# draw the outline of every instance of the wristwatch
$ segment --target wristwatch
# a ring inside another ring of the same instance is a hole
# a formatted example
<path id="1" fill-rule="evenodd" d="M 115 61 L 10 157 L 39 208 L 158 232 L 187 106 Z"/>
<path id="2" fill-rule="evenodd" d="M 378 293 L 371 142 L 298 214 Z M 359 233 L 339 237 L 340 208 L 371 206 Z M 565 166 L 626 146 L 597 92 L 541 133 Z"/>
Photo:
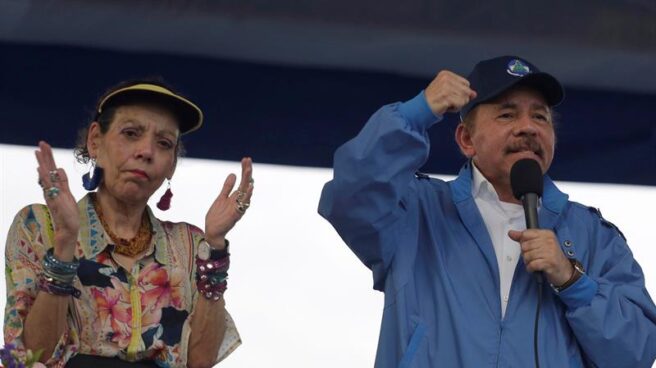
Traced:
<path id="1" fill-rule="evenodd" d="M 197 254 L 198 258 L 204 261 L 210 260 L 217 260 L 225 257 L 229 255 L 229 242 L 226 238 L 225 242 L 226 244 L 225 248 L 220 250 L 212 248 L 210 244 L 204 239 L 199 243 Z"/>
<path id="2" fill-rule="evenodd" d="M 560 286 L 556 286 L 551 283 L 551 287 L 555 290 L 554 291 L 558 293 L 563 291 L 570 286 L 576 282 L 581 276 L 585 274 L 585 270 L 581 262 L 576 259 L 571 258 L 567 260 L 569 260 L 573 267 L 574 271 L 570 279 Z"/>

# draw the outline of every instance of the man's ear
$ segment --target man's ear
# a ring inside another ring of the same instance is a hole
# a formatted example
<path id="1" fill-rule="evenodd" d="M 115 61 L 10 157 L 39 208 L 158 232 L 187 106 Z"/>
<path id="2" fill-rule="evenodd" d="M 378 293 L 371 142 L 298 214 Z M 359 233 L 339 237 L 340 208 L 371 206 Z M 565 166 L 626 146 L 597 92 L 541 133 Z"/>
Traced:
<path id="1" fill-rule="evenodd" d="M 468 158 L 472 158 L 476 153 L 476 151 L 472 141 L 471 129 L 461 122 L 457 127 L 455 133 L 455 139 L 462 153 Z"/>
<path id="2" fill-rule="evenodd" d="M 100 145 L 100 141 L 103 135 L 101 129 L 100 124 L 94 120 L 89 127 L 87 134 L 87 139 L 86 144 L 88 153 L 91 158 L 96 158 L 98 154 L 98 150 Z"/>

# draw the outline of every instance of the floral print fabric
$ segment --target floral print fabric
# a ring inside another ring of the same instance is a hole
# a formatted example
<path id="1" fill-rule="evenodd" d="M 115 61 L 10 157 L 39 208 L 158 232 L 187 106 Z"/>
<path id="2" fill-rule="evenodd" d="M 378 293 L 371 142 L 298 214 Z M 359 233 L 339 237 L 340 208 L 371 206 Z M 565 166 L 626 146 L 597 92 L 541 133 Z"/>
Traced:
<path id="1" fill-rule="evenodd" d="M 112 257 L 113 242 L 105 233 L 99 221 L 88 194 L 79 203 L 81 225 L 76 254 L 81 263 L 73 285 L 82 292 L 79 299 L 71 298 L 67 320 L 67 330 L 61 337 L 53 355 L 47 363 L 47 367 L 63 367 L 68 360 L 77 353 L 120 358 L 126 360 L 152 359 L 161 367 L 186 367 L 188 338 L 191 332 L 190 321 L 198 294 L 195 287 L 195 251 L 203 235 L 201 230 L 189 224 L 165 222 L 156 219 L 147 207 L 153 230 L 153 237 L 146 256 L 138 260 L 130 271 L 122 267 Z M 41 260 L 47 249 L 53 246 L 54 231 L 48 208 L 37 204 L 23 208 L 16 217 L 9 232 L 6 248 L 5 270 L 7 283 L 7 298 L 4 327 L 5 343 L 13 343 L 19 348 L 23 347 L 22 339 L 23 323 L 38 292 L 37 280 L 41 272 Z M 241 342 L 232 318 L 226 313 L 226 332 L 216 362 L 220 361 L 233 351 Z"/>

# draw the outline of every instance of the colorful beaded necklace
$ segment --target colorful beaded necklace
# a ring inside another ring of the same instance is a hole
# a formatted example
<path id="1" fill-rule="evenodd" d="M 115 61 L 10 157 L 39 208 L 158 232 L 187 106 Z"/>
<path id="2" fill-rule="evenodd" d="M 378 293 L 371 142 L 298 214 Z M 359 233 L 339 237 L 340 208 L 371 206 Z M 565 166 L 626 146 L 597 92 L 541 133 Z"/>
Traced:
<path id="1" fill-rule="evenodd" d="M 133 257 L 145 251 L 149 245 L 152 237 L 151 225 L 147 211 L 144 211 L 142 218 L 140 227 L 135 237 L 128 239 L 118 237 L 110 228 L 105 221 L 102 209 L 94 193 L 91 196 L 96 213 L 106 233 L 114 242 L 114 252 L 123 255 L 130 257 Z"/>

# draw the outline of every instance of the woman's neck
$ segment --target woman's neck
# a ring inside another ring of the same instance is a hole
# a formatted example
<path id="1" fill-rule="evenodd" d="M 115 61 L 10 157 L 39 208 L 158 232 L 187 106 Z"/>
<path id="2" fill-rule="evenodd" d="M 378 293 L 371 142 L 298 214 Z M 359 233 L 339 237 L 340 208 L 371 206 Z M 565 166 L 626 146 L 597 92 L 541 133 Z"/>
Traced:
<path id="1" fill-rule="evenodd" d="M 133 238 L 138 232 L 141 225 L 143 214 L 145 210 L 146 204 L 134 204 L 121 201 L 100 187 L 95 194 L 97 202 L 102 209 L 104 220 L 106 224 L 110 227 L 113 233 L 120 237 L 128 239 Z"/>

